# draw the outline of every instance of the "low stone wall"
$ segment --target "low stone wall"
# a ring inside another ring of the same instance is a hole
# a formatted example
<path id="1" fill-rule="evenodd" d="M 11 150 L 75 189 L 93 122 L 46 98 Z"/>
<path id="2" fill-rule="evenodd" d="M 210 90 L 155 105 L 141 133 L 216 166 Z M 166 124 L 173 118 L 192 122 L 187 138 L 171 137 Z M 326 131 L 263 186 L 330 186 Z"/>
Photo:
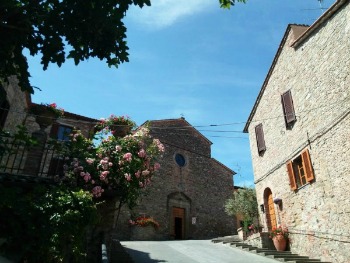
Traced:
<path id="1" fill-rule="evenodd" d="M 157 235 L 156 231 L 158 231 L 152 226 L 148 226 L 144 227 L 138 226 L 133 226 L 131 230 L 131 240 L 140 241 L 145 241 L 156 240 L 156 235 Z"/>
<path id="2" fill-rule="evenodd" d="M 260 233 L 256 233 L 249 236 L 244 242 L 247 244 L 260 248 L 267 248 L 272 250 L 276 250 L 274 246 L 271 238 L 269 238 L 269 233 L 267 232 L 262 232 Z"/>

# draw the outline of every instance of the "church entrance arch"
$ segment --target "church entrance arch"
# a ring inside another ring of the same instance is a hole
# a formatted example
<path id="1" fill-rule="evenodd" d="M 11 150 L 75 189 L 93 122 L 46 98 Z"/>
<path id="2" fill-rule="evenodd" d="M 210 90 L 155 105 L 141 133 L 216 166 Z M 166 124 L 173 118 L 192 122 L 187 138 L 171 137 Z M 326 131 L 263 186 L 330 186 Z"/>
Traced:
<path id="1" fill-rule="evenodd" d="M 168 204 L 169 224 L 170 236 L 177 240 L 186 239 L 189 237 L 190 215 L 191 206 L 191 202 L 190 198 L 185 195 L 184 193 L 180 192 L 176 192 L 168 195 Z"/>

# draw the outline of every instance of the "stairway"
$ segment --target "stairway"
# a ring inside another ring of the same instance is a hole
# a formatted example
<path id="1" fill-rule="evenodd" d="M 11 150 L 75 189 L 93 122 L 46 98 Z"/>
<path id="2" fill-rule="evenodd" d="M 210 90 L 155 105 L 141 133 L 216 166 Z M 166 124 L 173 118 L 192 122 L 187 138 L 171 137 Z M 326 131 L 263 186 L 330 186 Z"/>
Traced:
<path id="1" fill-rule="evenodd" d="M 244 243 L 244 241 L 240 240 L 238 236 L 228 236 L 224 237 L 221 237 L 213 239 L 212 240 L 213 243 L 221 243 L 227 245 L 231 247 L 240 249 L 263 256 L 273 259 L 280 262 L 297 263 L 313 263 L 317 262 L 324 263 L 332 263 L 330 262 L 325 262 L 318 259 L 311 259 L 306 256 L 300 256 L 289 251 L 279 251 L 273 250 L 266 248 L 260 248 Z"/>

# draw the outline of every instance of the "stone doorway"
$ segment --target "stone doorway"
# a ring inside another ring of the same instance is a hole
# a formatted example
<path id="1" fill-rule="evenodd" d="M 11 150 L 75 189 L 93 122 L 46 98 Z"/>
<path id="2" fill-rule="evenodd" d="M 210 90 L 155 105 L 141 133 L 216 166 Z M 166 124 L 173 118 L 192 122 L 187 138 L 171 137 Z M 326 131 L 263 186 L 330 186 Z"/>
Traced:
<path id="1" fill-rule="evenodd" d="M 184 239 L 184 233 L 185 227 L 184 229 L 185 223 L 184 225 L 185 219 L 185 209 L 183 208 L 173 207 L 172 211 L 173 217 L 173 235 L 176 240 L 180 240 Z"/>
<path id="2" fill-rule="evenodd" d="M 191 235 L 190 230 L 190 221 L 191 201 L 184 193 L 180 192 L 176 192 L 168 195 L 168 201 L 167 208 L 168 206 L 169 224 L 169 234 L 173 239 L 180 240 L 187 239 Z"/>

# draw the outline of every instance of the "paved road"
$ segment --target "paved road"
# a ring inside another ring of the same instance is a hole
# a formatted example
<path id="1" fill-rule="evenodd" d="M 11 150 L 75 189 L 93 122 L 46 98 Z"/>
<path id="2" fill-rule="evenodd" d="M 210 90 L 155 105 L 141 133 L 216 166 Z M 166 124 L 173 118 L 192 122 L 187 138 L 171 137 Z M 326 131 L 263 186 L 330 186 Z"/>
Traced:
<path id="1" fill-rule="evenodd" d="M 266 258 L 258 255 L 225 245 L 212 243 L 211 240 L 185 240 L 183 241 L 125 241 L 121 242 L 125 249 L 136 263 L 156 263 L 160 262 L 175 263 L 276 263 L 275 260 Z"/>

